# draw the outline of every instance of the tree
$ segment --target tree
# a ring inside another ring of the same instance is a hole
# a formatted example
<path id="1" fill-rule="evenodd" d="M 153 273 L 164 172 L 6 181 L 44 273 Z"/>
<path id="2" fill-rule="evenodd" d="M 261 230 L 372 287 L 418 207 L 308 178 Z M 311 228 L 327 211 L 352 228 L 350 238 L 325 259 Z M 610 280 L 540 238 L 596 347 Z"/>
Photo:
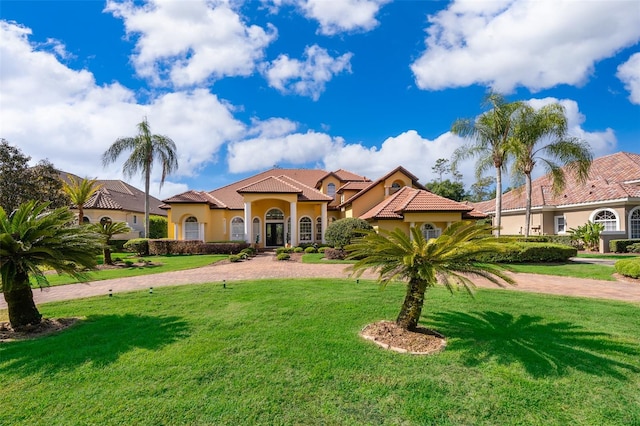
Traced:
<path id="1" fill-rule="evenodd" d="M 600 240 L 600 235 L 603 230 L 604 232 L 604 225 L 600 223 L 594 223 L 589 221 L 584 225 L 574 228 L 570 228 L 568 232 L 570 235 L 572 241 L 582 242 L 586 250 L 597 251 Z"/>
<path id="2" fill-rule="evenodd" d="M 411 237 L 398 228 L 392 232 L 381 230 L 379 234 L 373 231 L 368 231 L 365 236 L 357 239 L 347 247 L 350 259 L 359 259 L 351 268 L 358 277 L 367 269 L 372 269 L 379 273 L 379 282 L 385 287 L 391 280 L 398 279 L 407 280 L 407 290 L 396 324 L 403 329 L 415 330 L 421 315 L 427 288 L 435 286 L 439 281 L 452 291 L 454 285 L 463 286 L 469 293 L 474 285 L 468 276 L 473 275 L 483 277 L 499 285 L 514 282 L 498 266 L 474 261 L 479 255 L 504 251 L 504 245 L 494 238 L 489 238 L 493 229 L 490 225 L 478 224 L 472 221 L 461 221 L 451 225 L 436 239 L 426 240 L 419 228 L 410 227 Z"/>
<path id="3" fill-rule="evenodd" d="M 102 160 L 104 166 L 116 161 L 123 151 L 132 151 L 123 166 L 123 172 L 127 177 L 131 177 L 139 171 L 143 173 L 145 181 L 145 220 L 144 237 L 148 237 L 149 231 L 149 199 L 150 179 L 153 163 L 158 160 L 162 168 L 160 187 L 162 186 L 167 176 L 178 169 L 176 146 L 173 140 L 166 136 L 151 134 L 150 127 L 145 116 L 142 122 L 138 124 L 138 135 L 134 137 L 124 137 L 116 140 L 103 155 Z"/>
<path id="4" fill-rule="evenodd" d="M 440 181 L 432 181 L 426 184 L 425 188 L 433 193 L 452 200 L 457 201 L 462 201 L 465 197 L 465 192 L 464 185 L 460 182 L 453 182 L 448 179 Z"/>
<path id="5" fill-rule="evenodd" d="M 343 218 L 335 221 L 328 226 L 325 232 L 325 240 L 330 246 L 339 249 L 341 249 L 350 243 L 355 238 L 362 235 L 361 230 L 373 230 L 372 226 L 364 220 L 357 218 Z"/>
<path id="6" fill-rule="evenodd" d="M 61 191 L 62 184 L 58 178 L 59 173 L 48 160 L 42 160 L 34 167 L 29 166 L 30 157 L 25 155 L 17 148 L 11 145 L 5 139 L 0 139 L 0 196 L 0 206 L 7 212 L 11 212 L 19 207 L 23 203 L 30 200 L 37 200 L 50 203 L 50 208 L 62 207 L 68 204 L 68 199 Z"/>
<path id="7" fill-rule="evenodd" d="M 509 156 L 508 149 L 513 130 L 513 121 L 518 112 L 523 106 L 523 102 L 507 102 L 502 95 L 492 92 L 487 95 L 484 104 L 491 106 L 490 110 L 482 114 L 475 119 L 459 119 L 454 122 L 451 129 L 452 133 L 472 140 L 472 144 L 463 146 L 454 152 L 452 165 L 456 165 L 461 161 L 468 158 L 477 157 L 476 170 L 476 178 L 479 179 L 485 171 L 491 167 L 495 168 L 496 184 L 496 214 L 495 219 L 496 235 L 500 235 L 502 200 L 502 173 L 506 168 L 507 161 Z"/>
<path id="8" fill-rule="evenodd" d="M 567 120 L 563 106 L 558 103 L 553 103 L 536 110 L 528 104 L 519 109 L 514 128 L 514 136 L 511 140 L 508 148 L 513 155 L 514 161 L 512 170 L 515 176 L 524 176 L 526 197 L 525 216 L 525 236 L 529 236 L 531 208 L 531 186 L 533 170 L 538 163 L 542 163 L 546 172 L 551 175 L 553 194 L 559 194 L 565 186 L 566 178 L 565 170 L 571 173 L 576 182 L 581 183 L 586 182 L 593 157 L 590 146 L 586 142 L 576 138 L 567 136 Z"/>
<path id="9" fill-rule="evenodd" d="M 114 265 L 111 256 L 111 240 L 114 235 L 127 233 L 131 231 L 128 225 L 124 222 L 118 222 L 104 221 L 106 222 L 90 224 L 90 226 L 95 233 L 99 235 L 103 244 L 102 246 L 103 250 L 104 264 L 109 265 Z"/>
<path id="10" fill-rule="evenodd" d="M 21 205 L 9 215 L 0 206 L 0 273 L 3 294 L 8 306 L 9 320 L 13 329 L 19 329 L 30 324 L 34 325 L 41 322 L 41 315 L 35 305 L 29 281 L 31 275 L 41 286 L 48 284 L 41 267 L 47 267 L 53 269 L 60 273 L 67 273 L 82 281 L 86 280 L 85 270 L 96 266 L 96 257 L 101 248 L 98 236 L 86 227 L 80 227 L 72 224 L 75 216 L 66 206 L 47 211 L 49 204 L 35 201 L 30 201 Z"/>
<path id="11" fill-rule="evenodd" d="M 467 196 L 467 200 L 474 202 L 478 202 L 490 200 L 496 192 L 492 188 L 495 183 L 495 177 L 482 177 L 470 186 L 470 192 Z"/>
<path id="12" fill-rule="evenodd" d="M 78 223 L 83 225 L 84 215 L 84 205 L 91 197 L 95 192 L 101 188 L 101 185 L 97 184 L 96 179 L 90 179 L 86 178 L 80 179 L 76 179 L 76 177 L 69 175 L 67 178 L 68 182 L 63 182 L 63 191 L 69 196 L 70 200 L 78 209 Z"/>

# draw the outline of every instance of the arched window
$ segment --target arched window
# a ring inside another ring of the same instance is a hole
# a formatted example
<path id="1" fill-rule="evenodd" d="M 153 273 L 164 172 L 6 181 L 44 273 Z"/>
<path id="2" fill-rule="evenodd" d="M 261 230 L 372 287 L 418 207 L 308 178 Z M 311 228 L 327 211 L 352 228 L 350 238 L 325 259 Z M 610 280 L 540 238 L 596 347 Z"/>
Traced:
<path id="1" fill-rule="evenodd" d="M 112 219 L 109 217 L 103 217 L 100 219 L 100 223 L 103 227 L 104 226 L 107 224 L 108 224 L 112 223 Z"/>
<path id="2" fill-rule="evenodd" d="M 315 240 L 319 242 L 320 241 L 322 240 L 322 219 L 321 217 L 317 217 L 316 222 L 316 236 Z"/>
<path id="3" fill-rule="evenodd" d="M 255 243 L 257 244 L 260 240 L 260 221 L 257 217 L 253 219 L 253 238 Z"/>
<path id="4" fill-rule="evenodd" d="M 331 183 L 330 182 L 327 186 L 327 195 L 333 198 L 335 197 L 336 189 L 335 184 Z"/>
<path id="5" fill-rule="evenodd" d="M 308 217 L 302 217 L 299 222 L 299 240 L 301 243 L 308 242 L 312 242 L 312 220 Z"/>
<path id="6" fill-rule="evenodd" d="M 185 221 L 184 226 L 184 240 L 200 240 L 199 225 L 197 218 L 193 216 L 189 216 Z"/>
<path id="7" fill-rule="evenodd" d="M 266 214 L 265 219 L 268 221 L 272 221 L 270 220 L 277 221 L 283 221 L 284 219 L 284 214 L 281 210 L 274 208 L 275 209 L 270 209 Z"/>
<path id="8" fill-rule="evenodd" d="M 244 241 L 245 236 L 244 233 L 244 219 L 238 217 L 234 217 L 231 222 L 231 240 L 238 241 Z"/>
<path id="9" fill-rule="evenodd" d="M 441 230 L 433 225 L 429 223 L 424 223 L 426 224 L 423 224 L 421 229 L 423 235 L 427 240 L 433 238 L 437 238 L 441 235 Z"/>
<path id="10" fill-rule="evenodd" d="M 90 219 L 86 216 L 83 216 L 83 223 L 87 224 L 90 223 Z"/>
<path id="11" fill-rule="evenodd" d="M 631 211 L 629 215 L 629 238 L 633 239 L 640 238 L 640 205 Z"/>
<path id="12" fill-rule="evenodd" d="M 393 182 L 390 189 L 390 194 L 393 194 L 399 190 L 402 186 L 402 184 L 401 183 L 396 181 L 397 182 Z"/>
<path id="13" fill-rule="evenodd" d="M 594 223 L 598 223 L 604 225 L 604 231 L 616 231 L 619 229 L 618 222 L 618 218 L 614 210 L 608 209 L 603 209 L 595 212 L 592 217 L 591 221 Z"/>

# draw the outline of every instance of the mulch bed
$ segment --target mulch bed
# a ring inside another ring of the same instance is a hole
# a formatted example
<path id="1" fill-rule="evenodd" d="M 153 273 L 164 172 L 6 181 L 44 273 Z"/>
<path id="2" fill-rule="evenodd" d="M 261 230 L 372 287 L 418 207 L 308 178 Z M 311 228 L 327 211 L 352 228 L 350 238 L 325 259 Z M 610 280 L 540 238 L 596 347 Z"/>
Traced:
<path id="1" fill-rule="evenodd" d="M 391 350 L 402 353 L 406 353 L 418 355 L 428 355 L 437 353 L 445 349 L 446 345 L 446 339 L 438 332 L 423 327 L 419 327 L 414 331 L 409 331 L 401 328 L 391 321 L 379 321 L 365 327 L 360 333 L 362 337 L 375 343 L 385 349 Z"/>
<path id="2" fill-rule="evenodd" d="M 67 329 L 77 323 L 81 319 L 77 318 L 52 318 L 50 319 L 43 319 L 40 324 L 33 326 L 27 326 L 18 331 L 12 328 L 9 322 L 0 322 L 0 343 L 5 342 L 31 339 L 41 337 Z"/>

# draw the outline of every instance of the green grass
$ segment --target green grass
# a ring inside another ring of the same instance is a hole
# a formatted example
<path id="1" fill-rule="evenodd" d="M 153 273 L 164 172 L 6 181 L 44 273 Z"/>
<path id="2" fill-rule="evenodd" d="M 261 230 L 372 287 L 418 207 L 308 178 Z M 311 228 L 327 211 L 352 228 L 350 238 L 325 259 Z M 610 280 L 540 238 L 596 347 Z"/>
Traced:
<path id="1" fill-rule="evenodd" d="M 448 346 L 441 354 L 425 357 L 388 352 L 357 336 L 361 328 L 372 321 L 395 318 L 403 296 L 403 285 L 393 284 L 383 291 L 370 281 L 304 279 L 233 282 L 224 289 L 218 284 L 160 288 L 152 294 L 141 292 L 41 305 L 46 317 L 84 316 L 86 320 L 65 332 L 36 340 L 0 344 L 0 387 L 4 395 L 0 424 L 14 425 L 125 424 L 148 425 L 241 425 L 368 425 L 379 424 L 428 425 L 640 425 L 640 318 L 637 304 L 540 295 L 500 290 L 479 290 L 474 300 L 462 293 L 453 297 L 441 287 L 428 291 L 423 324 L 448 336 Z"/>
<path id="2" fill-rule="evenodd" d="M 128 253 L 114 253 L 113 258 L 119 257 L 125 260 L 131 260 L 135 262 L 139 259 L 144 259 L 154 263 L 155 265 L 140 267 L 125 267 L 117 269 L 110 269 L 93 271 L 89 273 L 89 280 L 94 281 L 137 276 L 158 273 L 184 270 L 196 268 L 208 265 L 228 258 L 228 255 L 186 255 L 164 256 L 139 256 Z M 68 275 L 62 275 L 52 274 L 47 276 L 50 286 L 57 286 L 78 282 Z M 38 287 L 34 280 L 32 280 L 32 287 Z M 99 261 L 102 264 L 102 255 Z"/>
<path id="3" fill-rule="evenodd" d="M 302 262 L 310 264 L 352 264 L 356 261 L 348 260 L 343 260 L 325 259 L 323 253 L 310 253 L 302 255 Z"/>
<path id="4" fill-rule="evenodd" d="M 506 269 L 516 272 L 570 277 L 592 279 L 612 281 L 617 280 L 611 275 L 615 272 L 613 266 L 606 265 L 579 263 L 568 263 L 564 264 L 560 263 L 538 264 L 513 264 L 503 265 Z"/>
<path id="5" fill-rule="evenodd" d="M 580 253 L 576 256 L 579 258 L 586 258 L 605 259 L 616 260 L 621 259 L 625 259 L 638 256 L 638 254 L 610 254 L 588 253 Z"/>

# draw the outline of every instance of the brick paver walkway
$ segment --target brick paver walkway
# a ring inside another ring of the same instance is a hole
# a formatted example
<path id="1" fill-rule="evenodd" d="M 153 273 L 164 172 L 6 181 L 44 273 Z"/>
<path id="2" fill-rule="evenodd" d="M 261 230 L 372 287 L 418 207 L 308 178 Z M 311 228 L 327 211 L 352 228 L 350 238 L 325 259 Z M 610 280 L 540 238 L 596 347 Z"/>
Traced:
<path id="1" fill-rule="evenodd" d="M 339 264 L 305 264 L 297 262 L 288 262 L 276 261 L 272 253 L 265 253 L 247 261 L 236 263 L 220 263 L 190 270 L 154 274 L 142 276 L 91 282 L 86 284 L 75 284 L 46 288 L 42 291 L 34 289 L 34 300 L 39 304 L 48 302 L 104 295 L 108 295 L 110 290 L 114 293 L 139 290 L 147 290 L 151 287 L 157 287 L 214 282 L 262 279 L 271 278 L 348 278 L 349 274 L 345 269 L 349 265 Z M 520 273 L 513 275 L 518 285 L 505 287 L 509 290 L 619 300 L 629 302 L 640 303 L 640 283 L 635 282 L 594 280 Z M 478 287 L 497 288 L 494 284 L 481 280 L 474 280 Z M 0 309 L 6 309 L 6 302 L 0 297 Z M 368 272 L 362 277 L 374 279 L 376 276 Z"/>

